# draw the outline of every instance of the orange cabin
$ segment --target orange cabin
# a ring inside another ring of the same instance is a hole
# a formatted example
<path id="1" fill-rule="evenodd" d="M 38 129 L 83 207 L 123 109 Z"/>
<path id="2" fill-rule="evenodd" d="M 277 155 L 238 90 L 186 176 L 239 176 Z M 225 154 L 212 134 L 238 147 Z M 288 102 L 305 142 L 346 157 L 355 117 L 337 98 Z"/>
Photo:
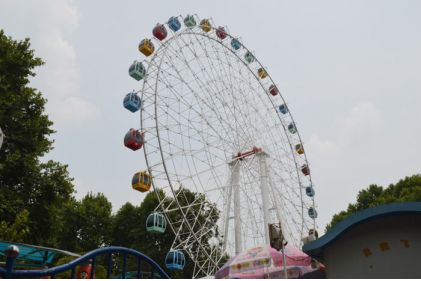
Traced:
<path id="1" fill-rule="evenodd" d="M 154 51 L 155 49 L 153 44 L 151 40 L 149 39 L 143 39 L 140 43 L 138 47 L 139 51 L 145 55 L 146 56 L 147 56 L 151 55 Z"/>
<path id="2" fill-rule="evenodd" d="M 301 155 L 302 154 L 304 154 L 304 149 L 302 144 L 297 144 L 295 147 L 296 152 Z"/>
<path id="3" fill-rule="evenodd" d="M 209 20 L 207 19 L 203 19 L 200 23 L 200 28 L 205 32 L 209 32 L 212 28 L 212 27 Z"/>
<path id="4" fill-rule="evenodd" d="M 259 68 L 258 71 L 258 76 L 262 79 L 266 78 L 268 75 L 265 69 L 263 68 Z"/>

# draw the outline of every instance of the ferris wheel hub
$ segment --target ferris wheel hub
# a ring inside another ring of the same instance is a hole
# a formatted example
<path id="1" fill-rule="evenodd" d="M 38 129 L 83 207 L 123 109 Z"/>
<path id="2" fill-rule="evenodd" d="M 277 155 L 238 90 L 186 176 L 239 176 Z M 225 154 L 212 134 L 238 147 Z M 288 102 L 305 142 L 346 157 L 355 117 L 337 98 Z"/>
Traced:
<path id="1" fill-rule="evenodd" d="M 238 160 L 243 160 L 243 159 L 248 157 L 252 155 L 259 154 L 266 154 L 268 153 L 264 152 L 262 148 L 259 148 L 255 146 L 252 149 L 244 152 L 239 152 L 235 155 L 233 155 L 232 160 L 230 163 L 236 162 Z"/>

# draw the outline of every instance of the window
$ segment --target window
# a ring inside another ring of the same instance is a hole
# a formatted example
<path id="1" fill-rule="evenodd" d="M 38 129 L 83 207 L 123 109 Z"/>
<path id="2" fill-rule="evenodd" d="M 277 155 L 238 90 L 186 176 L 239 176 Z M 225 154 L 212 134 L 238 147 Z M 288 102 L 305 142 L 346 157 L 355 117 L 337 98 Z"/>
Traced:
<path id="1" fill-rule="evenodd" d="M 153 227 L 154 225 L 154 221 L 155 215 L 151 215 L 149 216 L 148 216 L 146 224 L 147 224 L 147 227 Z"/>
<path id="2" fill-rule="evenodd" d="M 174 264 L 174 254 L 175 253 L 171 252 L 167 255 L 166 262 L 168 264 Z"/>
<path id="3" fill-rule="evenodd" d="M 143 177 L 143 183 L 147 185 L 148 183 L 149 185 L 149 178 L 147 174 L 144 174 Z"/>
<path id="4" fill-rule="evenodd" d="M 137 173 L 133 176 L 132 183 L 132 184 L 136 184 L 139 183 L 139 174 Z"/>

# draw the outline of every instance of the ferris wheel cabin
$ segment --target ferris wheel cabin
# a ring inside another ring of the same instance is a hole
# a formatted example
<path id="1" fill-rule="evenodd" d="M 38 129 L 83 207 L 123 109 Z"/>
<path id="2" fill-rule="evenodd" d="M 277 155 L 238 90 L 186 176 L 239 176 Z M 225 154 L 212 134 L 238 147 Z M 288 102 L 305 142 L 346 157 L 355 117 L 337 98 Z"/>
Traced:
<path id="1" fill-rule="evenodd" d="M 288 113 L 288 109 L 286 105 L 287 104 L 282 104 L 279 106 L 279 110 L 282 114 L 286 114 Z"/>
<path id="2" fill-rule="evenodd" d="M 157 212 L 152 212 L 148 217 L 146 223 L 146 228 L 147 232 L 154 233 L 164 233 L 166 228 L 166 222 L 165 218 L 162 214 Z"/>
<path id="3" fill-rule="evenodd" d="M 151 181 L 152 177 L 145 171 L 141 171 L 136 173 L 135 173 L 132 179 L 132 185 L 133 189 L 137 190 L 141 192 L 148 192 L 151 186 Z"/>
<path id="4" fill-rule="evenodd" d="M 269 88 L 269 91 L 272 96 L 276 96 L 279 92 L 276 86 L 275 85 L 271 85 Z"/>
<path id="5" fill-rule="evenodd" d="M 139 130 L 134 130 L 136 129 L 131 128 L 126 134 L 124 138 L 124 145 L 130 149 L 134 151 L 138 150 L 139 149 L 143 146 L 144 142 L 144 133 Z"/>
<path id="6" fill-rule="evenodd" d="M 184 19 L 184 25 L 185 23 L 186 27 L 191 28 L 197 25 L 196 20 L 195 20 L 193 15 L 187 15 Z"/>
<path id="7" fill-rule="evenodd" d="M 244 56 L 244 60 L 245 59 L 247 63 L 251 63 L 254 62 L 255 59 L 252 53 L 251 52 L 247 52 Z"/>
<path id="8" fill-rule="evenodd" d="M 138 47 L 139 51 L 146 56 L 150 56 L 154 51 L 155 49 L 153 44 L 151 40 L 149 39 L 143 39 L 140 43 Z"/>
<path id="9" fill-rule="evenodd" d="M 204 19 L 200 22 L 200 26 L 203 31 L 207 33 L 208 32 L 212 29 L 210 22 L 208 19 Z"/>
<path id="10" fill-rule="evenodd" d="M 308 176 L 310 173 L 309 166 L 308 168 L 307 164 L 305 164 L 301 166 L 301 169 L 302 173 L 306 176 Z"/>
<path id="11" fill-rule="evenodd" d="M 292 123 L 291 122 L 288 126 L 288 129 L 291 134 L 295 134 L 297 131 L 295 125 Z"/>
<path id="12" fill-rule="evenodd" d="M 139 81 L 144 78 L 146 72 L 145 68 L 142 63 L 143 62 L 134 61 L 132 65 L 130 66 L 129 71 L 129 75 L 136 80 Z"/>
<path id="13" fill-rule="evenodd" d="M 227 34 L 224 28 L 225 27 L 221 27 L 221 26 L 217 28 L 216 33 L 217 37 L 222 40 L 226 38 L 227 36 Z"/>
<path id="14" fill-rule="evenodd" d="M 170 17 L 167 23 L 169 27 L 173 32 L 177 32 L 181 27 L 181 24 L 177 17 L 171 16 L 173 17 Z"/>
<path id="15" fill-rule="evenodd" d="M 310 218 L 314 219 L 317 218 L 318 215 L 316 210 L 314 209 L 316 208 L 310 207 L 308 210 L 308 214 Z"/>
<path id="16" fill-rule="evenodd" d="M 315 192 L 312 186 L 310 185 L 309 187 L 308 185 L 305 189 L 306 195 L 310 197 L 314 197 L 315 193 Z"/>
<path id="17" fill-rule="evenodd" d="M 167 31 L 164 25 L 158 23 L 153 29 L 153 36 L 160 40 L 160 41 L 164 40 L 167 36 Z"/>
<path id="18" fill-rule="evenodd" d="M 166 256 L 165 263 L 167 268 L 170 269 L 182 270 L 184 268 L 185 264 L 185 258 L 184 253 L 178 250 L 170 250 Z"/>
<path id="19" fill-rule="evenodd" d="M 234 38 L 231 41 L 231 46 L 234 50 L 238 50 L 240 49 L 242 45 L 239 41 L 238 39 Z"/>
<path id="20" fill-rule="evenodd" d="M 130 111 L 134 113 L 135 112 L 139 110 L 141 105 L 141 100 L 134 91 L 126 95 L 123 101 L 123 106 Z"/>
<path id="21" fill-rule="evenodd" d="M 264 68 L 259 68 L 257 74 L 258 72 L 258 76 L 262 79 L 266 78 L 268 75 L 268 74 Z"/>
<path id="22" fill-rule="evenodd" d="M 301 144 L 297 144 L 295 147 L 296 152 L 301 155 L 302 154 L 304 154 L 304 149 L 302 144 L 300 143 Z"/>

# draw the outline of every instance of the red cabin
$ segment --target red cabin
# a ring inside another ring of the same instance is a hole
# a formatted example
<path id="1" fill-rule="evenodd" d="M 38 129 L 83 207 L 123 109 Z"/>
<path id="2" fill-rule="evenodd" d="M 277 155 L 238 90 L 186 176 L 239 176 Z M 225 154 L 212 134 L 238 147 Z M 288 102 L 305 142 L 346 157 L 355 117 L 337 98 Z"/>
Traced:
<path id="1" fill-rule="evenodd" d="M 144 132 L 139 131 L 141 130 L 136 130 L 132 128 L 126 134 L 124 138 L 124 145 L 130 149 L 134 151 L 138 150 L 139 149 L 143 146 L 144 142 Z"/>
<path id="2" fill-rule="evenodd" d="M 304 175 L 307 176 L 311 173 L 310 172 L 309 167 L 305 164 L 301 166 L 301 170 Z"/>
<path id="3" fill-rule="evenodd" d="M 227 36 L 227 34 L 224 28 L 222 27 L 218 27 L 216 31 L 216 34 L 218 38 L 222 40 L 226 38 Z"/>
<path id="4" fill-rule="evenodd" d="M 269 88 L 269 91 L 272 96 L 276 96 L 278 94 L 278 90 L 276 86 L 275 85 L 271 85 Z"/>
<path id="5" fill-rule="evenodd" d="M 153 32 L 153 34 L 155 37 L 161 41 L 165 39 L 167 35 L 167 31 L 164 25 L 159 23 L 154 27 Z"/>

